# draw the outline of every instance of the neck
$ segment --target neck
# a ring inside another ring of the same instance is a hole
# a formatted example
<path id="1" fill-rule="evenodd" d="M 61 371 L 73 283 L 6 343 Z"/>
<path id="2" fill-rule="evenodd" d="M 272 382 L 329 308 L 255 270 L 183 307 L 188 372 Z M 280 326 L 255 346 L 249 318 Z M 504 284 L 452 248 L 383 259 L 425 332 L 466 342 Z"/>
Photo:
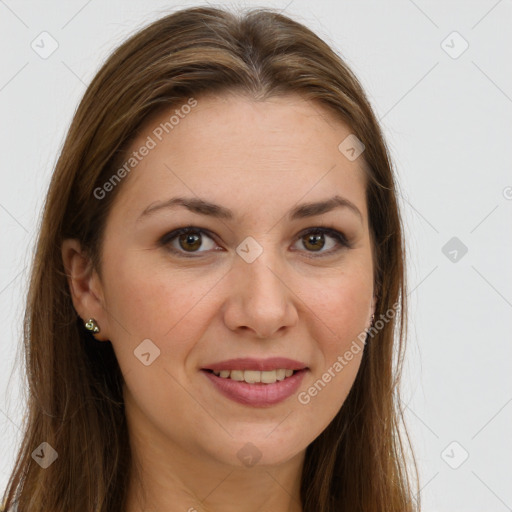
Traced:
<path id="1" fill-rule="evenodd" d="M 208 460 L 194 460 L 190 457 L 175 457 L 176 453 L 157 459 L 146 452 L 147 457 L 137 461 L 132 473 L 128 495 L 128 504 L 126 512 L 146 512 L 154 510 L 165 510 L 169 512 L 238 512 L 242 510 L 256 510 L 260 512 L 302 512 L 300 496 L 300 480 L 303 464 L 304 453 L 278 466 L 235 467 Z"/>
<path id="2" fill-rule="evenodd" d="M 238 512 L 242 510 L 264 512 L 302 512 L 300 493 L 301 478 L 305 454 L 303 450 L 282 462 L 269 465 L 243 465 L 242 460 L 249 464 L 244 457 L 236 457 L 218 451 L 214 439 L 210 446 L 203 447 L 194 443 L 177 443 L 147 423 L 129 422 L 129 435 L 132 458 L 126 512 L 144 512 L 162 510 L 169 512 Z M 233 447 L 234 452 L 241 452 L 240 447 Z"/>

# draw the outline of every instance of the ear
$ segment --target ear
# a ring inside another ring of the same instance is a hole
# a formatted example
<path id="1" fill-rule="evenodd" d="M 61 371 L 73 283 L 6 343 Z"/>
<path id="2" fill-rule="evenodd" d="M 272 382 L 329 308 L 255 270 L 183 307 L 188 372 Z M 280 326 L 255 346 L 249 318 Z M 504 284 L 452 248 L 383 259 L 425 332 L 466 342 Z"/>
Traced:
<path id="1" fill-rule="evenodd" d="M 65 239 L 62 244 L 61 250 L 64 267 L 74 308 L 84 323 L 91 318 L 95 319 L 100 329 L 99 333 L 92 333 L 97 340 L 102 341 L 109 341 L 109 335 L 108 319 L 104 305 L 104 300 L 102 286 L 97 272 L 92 269 L 92 262 L 82 249 L 79 241 L 75 239 Z"/>
<path id="2" fill-rule="evenodd" d="M 378 298 L 376 294 L 374 294 L 372 300 L 372 302 L 370 316 L 374 314 L 375 312 L 376 307 Z"/>
<path id="3" fill-rule="evenodd" d="M 370 310 L 368 319 L 367 324 L 367 329 L 369 329 L 373 323 L 372 318 L 372 316 L 375 312 L 376 307 L 378 299 L 378 297 L 376 293 L 375 293 L 372 298 Z"/>

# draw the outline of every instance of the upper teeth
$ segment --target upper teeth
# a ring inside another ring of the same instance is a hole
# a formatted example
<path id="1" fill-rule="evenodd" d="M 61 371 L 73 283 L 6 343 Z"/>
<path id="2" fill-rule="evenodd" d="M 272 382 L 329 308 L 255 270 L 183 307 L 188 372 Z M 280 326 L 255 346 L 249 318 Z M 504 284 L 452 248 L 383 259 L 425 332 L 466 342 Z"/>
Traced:
<path id="1" fill-rule="evenodd" d="M 214 374 L 222 378 L 230 378 L 237 381 L 244 381 L 248 383 L 265 383 L 269 384 L 284 380 L 287 377 L 289 377 L 293 374 L 294 370 L 288 369 L 278 369 L 276 370 L 267 371 L 247 370 L 231 370 L 213 371 Z"/>

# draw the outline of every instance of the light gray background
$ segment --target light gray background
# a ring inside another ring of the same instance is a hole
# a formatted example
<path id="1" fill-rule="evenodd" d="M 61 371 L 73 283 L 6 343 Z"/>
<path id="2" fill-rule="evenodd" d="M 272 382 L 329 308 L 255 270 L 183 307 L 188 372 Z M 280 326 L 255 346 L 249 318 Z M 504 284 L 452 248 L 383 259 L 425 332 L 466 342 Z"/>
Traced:
<path id="1" fill-rule="evenodd" d="M 341 53 L 361 80 L 382 123 L 399 176 L 407 232 L 411 327 L 403 391 L 409 428 L 419 461 L 424 511 L 500 512 L 512 509 L 511 462 L 512 389 L 510 376 L 512 312 L 512 176 L 511 171 L 512 99 L 511 51 L 512 4 L 510 0 L 452 1 L 401 0 L 365 2 L 288 0 L 284 1 L 221 3 L 215 5 L 277 7 L 312 28 Z M 30 1 L 0 0 L 0 36 L 2 47 L 0 74 L 1 163 L 0 212 L 1 237 L 0 302 L 1 341 L 0 376 L 0 490 L 4 489 L 20 436 L 24 394 L 19 365 L 22 315 L 31 253 L 46 189 L 69 123 L 86 87 L 108 54 L 131 33 L 167 12 L 197 2 L 133 1 Z M 44 60 L 30 46 L 46 30 L 59 43 L 56 51 Z M 453 236 L 460 245 L 441 250 Z M 469 249 L 461 258 L 460 241 Z M 459 56 L 466 40 L 470 47 Z"/>

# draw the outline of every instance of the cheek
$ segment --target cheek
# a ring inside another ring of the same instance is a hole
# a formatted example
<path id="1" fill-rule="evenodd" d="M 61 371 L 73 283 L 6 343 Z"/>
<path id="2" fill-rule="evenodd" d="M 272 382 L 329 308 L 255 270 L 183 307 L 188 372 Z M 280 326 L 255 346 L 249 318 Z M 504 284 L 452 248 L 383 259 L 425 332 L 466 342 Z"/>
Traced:
<path id="1" fill-rule="evenodd" d="M 183 408 L 190 405 L 180 383 L 186 380 L 185 361 L 207 324 L 208 315 L 205 297 L 218 279 L 192 279 L 191 274 L 152 270 L 144 271 L 144 266 L 135 264 L 131 267 L 125 263 L 114 270 L 108 297 L 112 313 L 110 323 L 113 333 L 111 341 L 128 389 L 130 394 L 146 416 L 158 423 L 158 419 L 167 418 Z M 145 365 L 140 357 L 149 351 L 149 364 Z M 133 267 L 137 267 L 137 272 L 132 271 Z"/>
<path id="2" fill-rule="evenodd" d="M 310 315 L 313 323 L 310 330 L 316 340 L 318 354 L 311 377 L 300 389 L 297 400 L 311 427 L 315 429 L 317 436 L 325 429 L 339 411 L 351 389 L 359 369 L 364 349 L 364 331 L 368 318 L 372 288 L 372 284 L 364 279 L 346 276 L 332 280 L 329 286 L 323 286 L 320 294 L 320 288 L 311 288 L 304 300 L 314 313 Z"/>
<path id="3" fill-rule="evenodd" d="M 334 353 L 344 352 L 346 348 L 366 327 L 370 311 L 373 286 L 369 272 L 363 273 L 359 272 L 347 273 L 336 275 L 315 284 L 310 283 L 301 295 L 305 304 L 309 307 L 314 314 L 308 316 L 313 320 L 317 330 L 318 340 L 326 356 L 332 358 Z"/>
<path id="4" fill-rule="evenodd" d="M 189 317 L 197 317 L 197 313 L 201 308 L 203 300 L 219 279 L 219 276 L 205 274 L 200 277 L 194 269 L 176 271 L 166 267 L 149 266 L 143 257 L 125 261 L 111 270 L 111 276 L 108 297 L 109 308 L 126 330 L 136 337 L 163 339 L 180 331 L 186 339 L 186 333 L 191 327 Z M 176 341 L 182 340 L 181 335 Z"/>

